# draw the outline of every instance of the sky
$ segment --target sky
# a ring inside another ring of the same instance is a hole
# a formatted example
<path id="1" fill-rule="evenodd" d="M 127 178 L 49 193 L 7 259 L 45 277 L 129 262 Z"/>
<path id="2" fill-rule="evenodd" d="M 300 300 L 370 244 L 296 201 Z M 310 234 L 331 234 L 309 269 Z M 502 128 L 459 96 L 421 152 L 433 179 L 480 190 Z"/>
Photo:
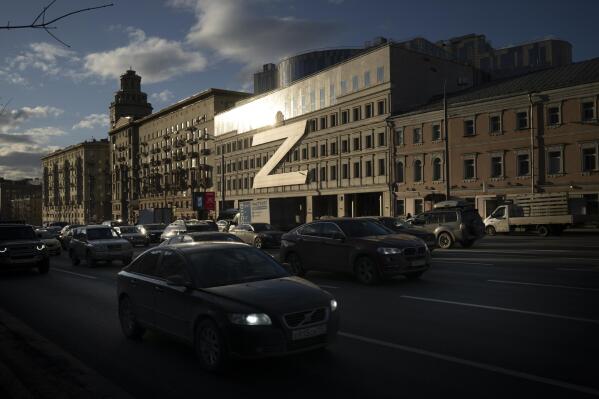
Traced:
<path id="1" fill-rule="evenodd" d="M 108 137 L 108 107 L 119 87 L 118 77 L 130 67 L 142 75 L 142 90 L 147 93 L 155 111 L 208 88 L 252 91 L 253 74 L 264 64 L 308 50 L 336 47 L 359 47 L 378 35 L 399 41 L 419 37 L 434 41 L 473 33 L 484 34 L 495 48 L 551 37 L 572 42 L 574 62 L 599 56 L 598 0 L 463 1 L 422 0 L 416 1 L 384 0 L 113 0 L 114 6 L 74 15 L 57 22 L 51 32 L 71 47 L 65 46 L 40 29 L 22 29 L 0 30 L 0 178 L 40 177 L 41 157 L 56 149 L 90 139 Z M 30 24 L 50 0 L 0 1 L 0 25 Z M 47 11 L 46 20 L 83 8 L 106 4 L 111 0 L 57 0 Z"/>

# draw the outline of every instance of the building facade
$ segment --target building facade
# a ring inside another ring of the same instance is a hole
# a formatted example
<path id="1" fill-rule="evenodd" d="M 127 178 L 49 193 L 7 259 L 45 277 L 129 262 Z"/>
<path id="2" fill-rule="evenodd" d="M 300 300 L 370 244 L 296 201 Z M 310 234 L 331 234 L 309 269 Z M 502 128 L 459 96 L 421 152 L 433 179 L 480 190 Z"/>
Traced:
<path id="1" fill-rule="evenodd" d="M 37 179 L 8 180 L 0 177 L 0 221 L 19 221 L 31 224 L 40 224 L 41 216 L 41 210 L 36 206 L 41 197 L 42 189 L 41 182 Z"/>
<path id="2" fill-rule="evenodd" d="M 111 105 L 111 114 L 120 115 L 114 122 L 109 133 L 112 206 L 112 218 L 134 223 L 138 220 L 140 210 L 151 208 L 170 208 L 176 218 L 195 217 L 209 217 L 207 213 L 200 215 L 193 209 L 192 198 L 194 192 L 214 192 L 213 173 L 214 156 L 213 151 L 214 115 L 233 106 L 236 101 L 251 96 L 247 93 L 215 89 L 208 89 L 152 114 L 148 112 L 151 108 L 141 106 L 136 109 L 127 108 L 121 111 L 116 100 Z M 132 85 L 122 80 L 142 79 L 129 71 L 121 77 L 121 87 L 129 87 Z M 134 84 L 138 99 L 145 102 L 145 96 L 140 96 L 141 87 Z"/>
<path id="3" fill-rule="evenodd" d="M 84 142 L 58 150 L 42 158 L 42 168 L 43 172 L 42 185 L 42 219 L 43 223 L 59 221 L 67 222 L 71 224 L 82 224 L 94 222 L 102 222 L 110 217 L 110 189 L 109 144 L 107 139 Z"/>
<path id="4" fill-rule="evenodd" d="M 570 200 L 570 207 L 573 212 L 598 216 L 599 174 L 598 156 L 599 130 L 597 115 L 599 95 L 599 58 L 562 67 L 545 70 L 473 89 L 448 97 L 448 107 L 450 186 L 451 196 L 468 200 L 475 204 L 482 216 L 486 216 L 510 195 L 546 192 L 568 192 Z M 394 116 L 390 120 L 395 132 L 395 214 L 416 214 L 431 207 L 433 203 L 444 197 L 447 182 L 445 176 L 445 138 L 442 102 L 437 101 L 407 113 Z"/>

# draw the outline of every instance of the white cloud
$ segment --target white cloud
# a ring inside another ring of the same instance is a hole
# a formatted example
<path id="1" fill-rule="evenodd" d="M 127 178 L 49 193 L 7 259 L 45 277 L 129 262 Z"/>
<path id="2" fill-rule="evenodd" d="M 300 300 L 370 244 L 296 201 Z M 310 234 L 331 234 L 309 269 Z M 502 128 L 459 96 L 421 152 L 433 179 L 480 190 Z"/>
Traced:
<path id="1" fill-rule="evenodd" d="M 0 68 L 0 80 L 3 80 L 16 85 L 25 85 L 27 84 L 27 80 L 18 73 L 6 69 Z"/>
<path id="2" fill-rule="evenodd" d="M 117 78 L 131 66 L 143 77 L 144 83 L 154 83 L 168 80 L 183 74 L 202 71 L 206 65 L 206 59 L 197 51 L 190 51 L 183 48 L 182 43 L 157 37 L 147 37 L 141 29 L 128 28 L 130 43 L 126 46 L 103 52 L 87 54 L 84 59 L 84 68 L 88 74 L 98 76 L 102 78 Z"/>
<path id="3" fill-rule="evenodd" d="M 73 125 L 72 129 L 92 129 L 96 127 L 108 127 L 109 123 L 109 117 L 105 114 L 90 114 L 84 118 L 74 125 Z"/>
<path id="4" fill-rule="evenodd" d="M 12 59 L 8 60 L 9 65 L 12 69 L 16 69 L 23 71 L 30 68 L 38 70 L 48 75 L 57 75 L 63 72 L 65 68 L 65 63 L 76 63 L 80 60 L 74 51 L 66 49 L 61 46 L 46 42 L 38 42 L 29 44 L 29 49 L 23 52 Z"/>
<path id="5" fill-rule="evenodd" d="M 150 96 L 151 99 L 160 102 L 165 103 L 171 100 L 174 96 L 174 95 L 170 90 L 166 89 L 158 93 L 152 93 Z"/>
<path id="6" fill-rule="evenodd" d="M 323 22 L 301 19 L 290 16 L 266 15 L 261 11 L 265 8 L 256 6 L 256 0 L 172 0 L 168 4 L 176 7 L 191 8 L 196 14 L 196 23 L 190 30 L 187 36 L 187 42 L 197 48 L 210 47 L 222 57 L 243 63 L 248 68 L 257 69 L 260 65 L 270 62 L 276 62 L 283 58 L 305 50 L 323 47 L 339 27 L 335 22 Z"/>
<path id="7" fill-rule="evenodd" d="M 30 119 L 35 118 L 57 117 L 61 115 L 64 111 L 58 108 L 50 106 L 43 106 L 27 107 L 27 106 L 19 109 L 7 110 L 4 113 L 0 114 L 0 132 L 7 132 L 15 128 Z"/>

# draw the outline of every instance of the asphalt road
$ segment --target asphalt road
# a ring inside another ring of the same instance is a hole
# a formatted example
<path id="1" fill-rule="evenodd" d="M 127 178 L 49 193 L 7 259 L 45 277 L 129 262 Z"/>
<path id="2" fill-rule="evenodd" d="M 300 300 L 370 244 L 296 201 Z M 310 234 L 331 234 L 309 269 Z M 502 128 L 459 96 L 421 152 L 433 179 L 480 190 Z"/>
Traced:
<path id="1" fill-rule="evenodd" d="M 497 398 L 529 396 L 571 398 L 599 396 L 598 360 L 599 349 L 599 235 L 565 235 L 561 237 L 508 236 L 487 237 L 472 248 L 435 251 L 433 266 L 418 282 L 399 278 L 374 287 L 361 286 L 348 276 L 322 273 L 308 274 L 308 278 L 336 296 L 340 305 L 342 324 L 340 336 L 328 351 L 283 358 L 238 362 L 227 375 L 211 375 L 200 370 L 190 347 L 159 334 L 149 332 L 142 342 L 131 342 L 123 337 L 117 319 L 115 276 L 121 267 L 118 263 L 93 267 L 71 266 L 65 254 L 53 259 L 50 273 L 46 276 L 25 272 L 3 273 L 0 277 L 0 306 L 134 396 L 141 398 L 184 398 L 214 395 L 221 397 L 337 397 L 342 398 L 455 397 Z"/>

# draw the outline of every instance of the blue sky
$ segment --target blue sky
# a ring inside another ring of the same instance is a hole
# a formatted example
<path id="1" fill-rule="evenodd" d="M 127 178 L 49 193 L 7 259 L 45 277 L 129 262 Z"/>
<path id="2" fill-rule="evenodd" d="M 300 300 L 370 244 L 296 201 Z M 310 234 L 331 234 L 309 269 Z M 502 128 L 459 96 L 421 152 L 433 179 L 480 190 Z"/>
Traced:
<path id="1" fill-rule="evenodd" d="M 8 178 L 39 176 L 40 156 L 54 149 L 92 138 L 106 138 L 108 106 L 118 86 L 118 76 L 131 66 L 142 76 L 142 86 L 155 110 L 210 87 L 252 91 L 252 73 L 262 65 L 305 50 L 328 47 L 358 46 L 378 35 L 401 41 L 419 36 L 433 41 L 471 33 L 485 34 L 495 48 L 550 36 L 571 41 L 575 61 L 599 57 L 599 32 L 596 21 L 599 14 L 599 2 L 587 0 L 555 1 L 490 1 L 292 0 L 113 0 L 115 6 L 73 16 L 58 22 L 52 32 L 72 47 L 66 48 L 41 30 L 0 30 L 0 107 L 7 106 L 0 118 L 0 176 Z M 10 21 L 11 25 L 30 23 L 49 0 L 23 0 L 0 2 L 0 24 Z M 106 0 L 58 0 L 49 10 L 47 19 L 76 9 L 104 4 Z"/>

